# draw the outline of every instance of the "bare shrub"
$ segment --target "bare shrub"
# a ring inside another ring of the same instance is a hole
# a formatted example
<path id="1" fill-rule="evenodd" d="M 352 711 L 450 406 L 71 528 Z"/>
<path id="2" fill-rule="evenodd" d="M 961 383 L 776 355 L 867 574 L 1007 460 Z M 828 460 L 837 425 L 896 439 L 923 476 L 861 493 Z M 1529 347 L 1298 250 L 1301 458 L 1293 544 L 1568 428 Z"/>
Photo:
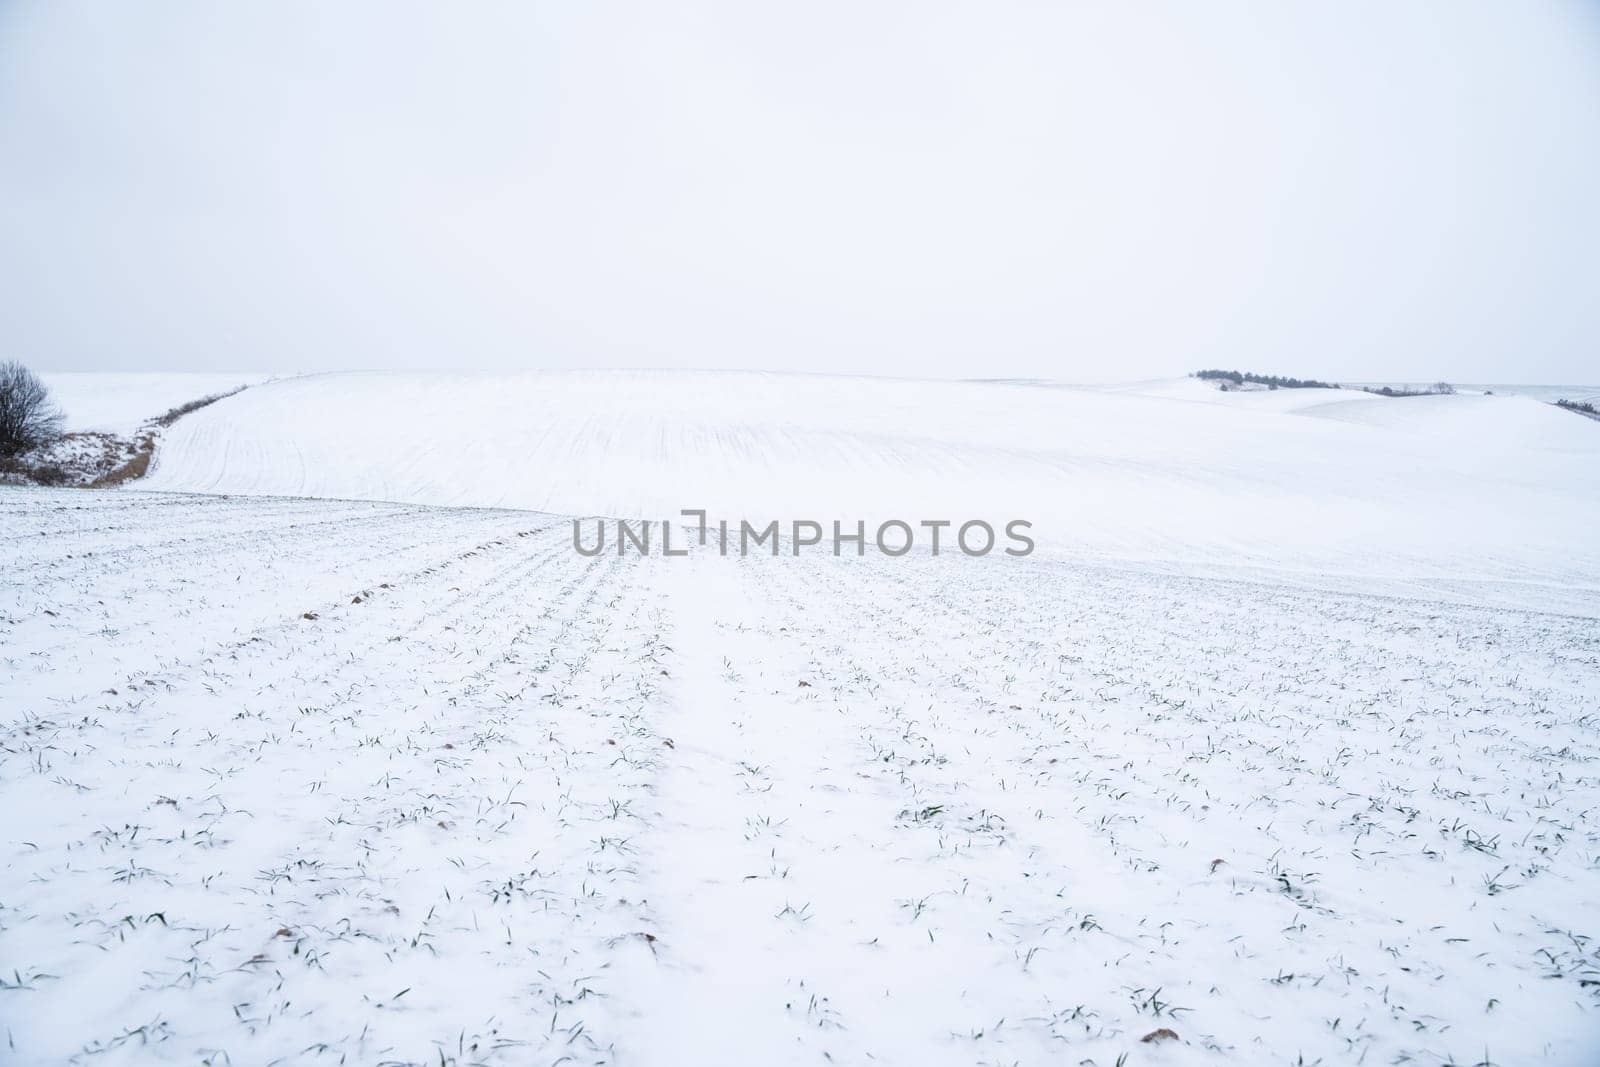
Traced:
<path id="1" fill-rule="evenodd" d="M 34 484 L 51 487 L 67 486 L 73 484 L 73 478 L 71 473 L 67 468 L 55 463 L 43 463 L 32 467 L 29 475 Z"/>
<path id="2" fill-rule="evenodd" d="M 14 456 L 48 443 L 60 435 L 64 416 L 50 398 L 48 390 L 37 376 L 19 362 L 9 361 L 0 365 L 0 456 Z"/>

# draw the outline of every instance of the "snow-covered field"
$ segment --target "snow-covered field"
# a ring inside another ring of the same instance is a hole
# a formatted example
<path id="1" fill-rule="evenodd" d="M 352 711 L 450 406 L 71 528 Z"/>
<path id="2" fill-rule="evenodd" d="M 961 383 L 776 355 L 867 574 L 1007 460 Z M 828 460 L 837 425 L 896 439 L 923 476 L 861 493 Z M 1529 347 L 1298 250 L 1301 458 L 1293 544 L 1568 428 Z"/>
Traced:
<path id="1" fill-rule="evenodd" d="M 705 374 L 463 379 L 340 375 L 263 384 L 182 419 L 163 438 L 147 491 L 0 490 L 0 811 L 0 1020 L 9 1061 L 420 1064 L 1594 1063 L 1600 1056 L 1600 446 L 1600 426 L 1527 399 L 1213 393 L 1189 381 L 1110 389 Z M 695 506 L 758 519 L 1029 517 L 1041 547 L 1035 556 L 578 556 L 566 514 L 662 517 Z"/>
<path id="2" fill-rule="evenodd" d="M 97 432 L 131 434 L 147 422 L 183 404 L 268 380 L 268 375 L 244 373 L 116 373 L 60 372 L 41 375 L 42 379 L 66 417 L 65 428 L 68 432 Z"/>
<path id="3" fill-rule="evenodd" d="M 1331 389 L 1225 394 L 1196 381 L 1156 382 L 1123 389 L 727 373 L 551 372 L 510 375 L 328 374 L 262 384 L 180 421 L 166 433 L 147 486 L 169 490 L 329 497 L 531 509 L 562 514 L 668 517 L 687 507 L 756 520 L 1028 518 L 1039 525 L 1042 553 L 1267 563 L 1367 571 L 1378 561 L 1395 574 L 1484 572 L 1557 584 L 1599 574 L 1600 435 L 1589 421 L 1528 398 L 1463 396 L 1390 399 Z"/>

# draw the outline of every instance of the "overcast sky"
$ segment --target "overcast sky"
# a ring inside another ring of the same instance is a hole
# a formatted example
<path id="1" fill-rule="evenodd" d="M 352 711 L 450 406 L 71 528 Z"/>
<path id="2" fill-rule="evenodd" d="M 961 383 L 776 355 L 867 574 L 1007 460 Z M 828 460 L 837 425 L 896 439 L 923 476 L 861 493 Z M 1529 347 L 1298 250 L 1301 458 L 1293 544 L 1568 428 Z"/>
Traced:
<path id="1" fill-rule="evenodd" d="M 1329 378 L 1563 382 L 1600 380 L 1600 2 L 1385 0 L 1379 2 L 801 3 L 122 3 L 0 0 L 0 354 L 48 370 L 647 366 L 756 368 L 926 376 L 1027 376 L 1086 381 L 1152 377 L 1213 365 Z"/>

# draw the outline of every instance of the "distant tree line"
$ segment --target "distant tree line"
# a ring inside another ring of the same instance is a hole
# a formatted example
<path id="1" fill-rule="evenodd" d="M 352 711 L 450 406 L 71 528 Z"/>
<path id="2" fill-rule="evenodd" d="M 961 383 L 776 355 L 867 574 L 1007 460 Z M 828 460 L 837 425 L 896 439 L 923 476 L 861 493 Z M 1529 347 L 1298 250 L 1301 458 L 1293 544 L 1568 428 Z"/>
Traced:
<path id="1" fill-rule="evenodd" d="M 1446 382 L 1438 382 L 1428 387 L 1411 388 L 1403 386 L 1398 388 L 1386 386 L 1375 388 L 1370 386 L 1364 387 L 1364 391 L 1374 395 L 1389 397 L 1405 397 L 1443 395 L 1454 395 L 1455 391 L 1454 387 Z"/>
<path id="2" fill-rule="evenodd" d="M 1219 381 L 1237 386 L 1241 386 L 1247 382 L 1266 386 L 1270 389 L 1286 388 L 1290 389 L 1305 388 L 1342 388 L 1339 384 L 1319 381 L 1233 370 L 1209 369 L 1196 372 L 1194 376 L 1200 379 Z"/>
<path id="3" fill-rule="evenodd" d="M 1600 418 L 1600 412 L 1593 403 L 1582 401 L 1574 401 L 1562 398 L 1556 401 L 1556 406 L 1595 418 Z"/>

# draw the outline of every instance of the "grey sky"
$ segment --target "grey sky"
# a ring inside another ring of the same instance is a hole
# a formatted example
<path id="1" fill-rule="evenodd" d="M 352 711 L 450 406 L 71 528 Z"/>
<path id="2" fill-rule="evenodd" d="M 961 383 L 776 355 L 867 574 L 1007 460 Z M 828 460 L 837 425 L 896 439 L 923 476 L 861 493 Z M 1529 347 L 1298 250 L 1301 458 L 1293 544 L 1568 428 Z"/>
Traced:
<path id="1" fill-rule="evenodd" d="M 1347 379 L 1592 382 L 1600 374 L 1600 3 L 1413 0 L 1347 3 L 564 3 L 0 3 L 0 353 L 46 369 L 323 369 L 353 367 L 693 366 L 1094 380 L 1146 377 L 1218 365 Z"/>

